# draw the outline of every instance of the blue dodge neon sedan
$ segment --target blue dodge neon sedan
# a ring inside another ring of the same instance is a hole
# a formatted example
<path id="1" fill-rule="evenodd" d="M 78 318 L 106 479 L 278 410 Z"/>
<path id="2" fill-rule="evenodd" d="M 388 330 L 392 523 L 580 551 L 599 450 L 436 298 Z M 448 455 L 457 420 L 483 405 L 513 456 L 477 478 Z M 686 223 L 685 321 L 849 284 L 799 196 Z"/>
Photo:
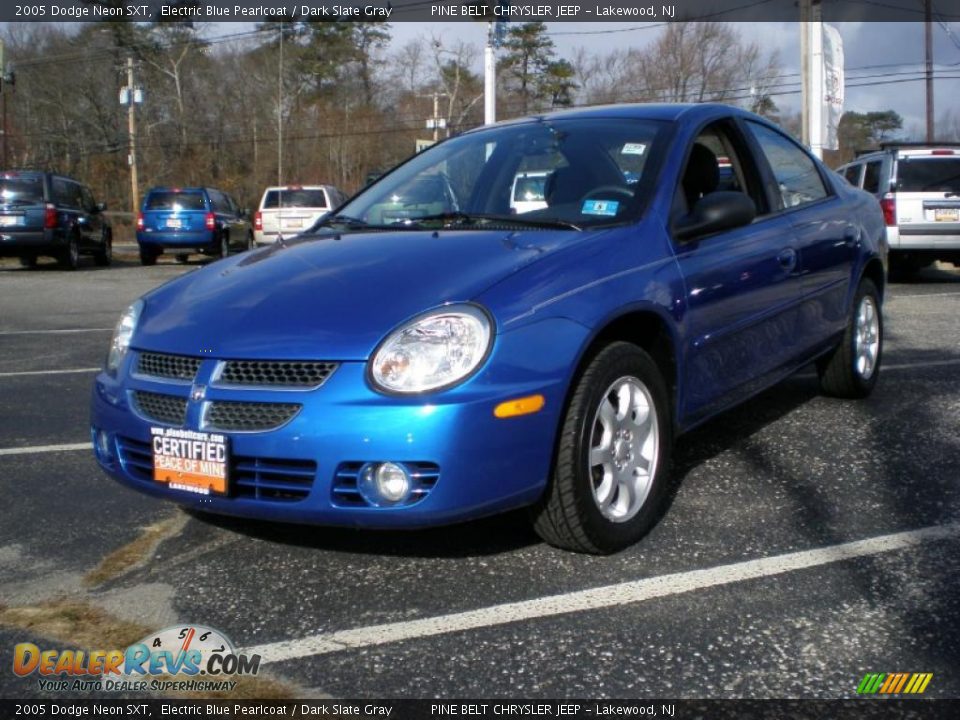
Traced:
<path id="1" fill-rule="evenodd" d="M 556 546 L 592 553 L 614 552 L 638 540 L 653 525 L 664 495 L 674 437 L 815 361 L 824 392 L 853 399 L 867 395 L 878 379 L 883 335 L 881 308 L 886 274 L 883 216 L 875 200 L 831 173 L 787 134 L 757 116 L 721 104 L 598 107 L 541 116 L 471 131 L 425 150 L 368 187 L 301 237 L 207 265 L 150 292 L 123 312 L 92 394 L 92 435 L 97 460 L 108 474 L 135 489 L 202 511 L 301 523 L 379 528 L 411 528 L 448 523 L 527 506 L 538 534 Z M 543 201 L 528 208 L 510 207 L 517 176 L 545 175 Z"/>

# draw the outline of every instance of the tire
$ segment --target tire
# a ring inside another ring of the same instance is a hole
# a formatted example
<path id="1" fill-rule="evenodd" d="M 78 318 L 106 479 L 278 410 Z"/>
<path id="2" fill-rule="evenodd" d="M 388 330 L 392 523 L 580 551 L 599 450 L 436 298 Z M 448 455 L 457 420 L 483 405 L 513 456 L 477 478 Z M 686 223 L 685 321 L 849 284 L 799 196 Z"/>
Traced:
<path id="1" fill-rule="evenodd" d="M 251 232 L 247 234 L 246 250 L 252 250 L 256 248 L 256 245 L 253 233 Z"/>
<path id="2" fill-rule="evenodd" d="M 37 264 L 37 256 L 20 256 L 19 261 L 21 267 L 28 268 L 35 268 Z"/>
<path id="3" fill-rule="evenodd" d="M 63 269 L 74 271 L 78 269 L 80 264 L 79 239 L 76 234 L 72 234 L 69 239 L 67 247 L 60 257 L 60 264 Z"/>
<path id="4" fill-rule="evenodd" d="M 106 267 L 112 264 L 112 234 L 106 232 L 103 238 L 103 248 L 94 254 L 94 261 L 97 266 Z"/>
<path id="5" fill-rule="evenodd" d="M 156 264 L 158 256 L 156 252 L 141 247 L 139 251 L 140 263 L 144 266 L 152 266 Z"/>
<path id="6" fill-rule="evenodd" d="M 225 232 L 220 235 L 217 251 L 217 258 L 225 258 L 229 256 L 229 235 Z"/>
<path id="7" fill-rule="evenodd" d="M 189 257 L 189 253 L 178 253 L 175 257 L 176 263 L 184 264 L 188 262 Z"/>
<path id="8" fill-rule="evenodd" d="M 603 349 L 589 364 L 574 387 L 557 442 L 552 477 L 543 498 L 533 510 L 534 529 L 547 542 L 563 549 L 596 554 L 610 554 L 634 544 L 657 522 L 667 482 L 672 448 L 672 423 L 666 388 L 659 369 L 649 355 L 637 346 L 618 341 Z"/>
<path id="9" fill-rule="evenodd" d="M 865 278 L 861 282 L 857 290 L 843 338 L 836 348 L 818 362 L 817 366 L 822 390 L 827 394 L 843 398 L 863 398 L 870 394 L 878 379 L 882 357 L 883 335 L 883 321 L 878 291 L 872 281 Z"/>

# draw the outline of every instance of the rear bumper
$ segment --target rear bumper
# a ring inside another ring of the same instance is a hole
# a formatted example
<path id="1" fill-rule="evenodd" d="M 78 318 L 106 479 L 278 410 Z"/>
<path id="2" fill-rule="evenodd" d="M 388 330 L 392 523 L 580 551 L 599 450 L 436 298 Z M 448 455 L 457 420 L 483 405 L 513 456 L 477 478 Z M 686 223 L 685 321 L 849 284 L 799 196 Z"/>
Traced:
<path id="1" fill-rule="evenodd" d="M 216 240 L 215 231 L 210 230 L 173 232 L 144 230 L 137 232 L 137 243 L 142 247 L 146 246 L 159 251 L 164 248 L 189 249 L 208 249 L 215 245 Z"/>
<path id="2" fill-rule="evenodd" d="M 0 232 L 0 257 L 10 257 L 34 255 L 61 251 L 66 246 L 65 237 L 54 230 L 45 229 L 41 230 L 11 231 L 7 230 Z"/>

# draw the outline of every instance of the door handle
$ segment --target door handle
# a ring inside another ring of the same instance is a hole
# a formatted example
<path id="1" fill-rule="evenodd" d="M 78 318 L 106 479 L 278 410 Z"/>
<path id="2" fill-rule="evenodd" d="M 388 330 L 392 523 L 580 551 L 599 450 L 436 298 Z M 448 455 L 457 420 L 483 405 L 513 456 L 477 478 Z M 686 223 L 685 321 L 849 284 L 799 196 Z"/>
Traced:
<path id="1" fill-rule="evenodd" d="M 797 252 L 792 248 L 786 248 L 778 254 L 777 259 L 780 266 L 787 271 L 791 271 L 796 267 L 797 261 Z"/>

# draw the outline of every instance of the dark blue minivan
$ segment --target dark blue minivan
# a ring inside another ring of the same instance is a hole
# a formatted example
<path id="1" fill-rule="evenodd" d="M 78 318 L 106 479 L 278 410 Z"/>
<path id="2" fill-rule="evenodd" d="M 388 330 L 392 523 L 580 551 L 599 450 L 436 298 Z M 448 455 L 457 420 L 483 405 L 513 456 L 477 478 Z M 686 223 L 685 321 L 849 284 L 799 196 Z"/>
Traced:
<path id="1" fill-rule="evenodd" d="M 231 247 L 245 249 L 253 247 L 253 230 L 246 210 L 241 210 L 229 195 L 217 189 L 202 187 L 156 187 L 148 191 L 137 219 L 137 241 L 142 265 L 153 265 L 165 249 L 175 252 L 178 262 L 185 262 L 192 251 L 218 257 L 227 257 Z"/>

